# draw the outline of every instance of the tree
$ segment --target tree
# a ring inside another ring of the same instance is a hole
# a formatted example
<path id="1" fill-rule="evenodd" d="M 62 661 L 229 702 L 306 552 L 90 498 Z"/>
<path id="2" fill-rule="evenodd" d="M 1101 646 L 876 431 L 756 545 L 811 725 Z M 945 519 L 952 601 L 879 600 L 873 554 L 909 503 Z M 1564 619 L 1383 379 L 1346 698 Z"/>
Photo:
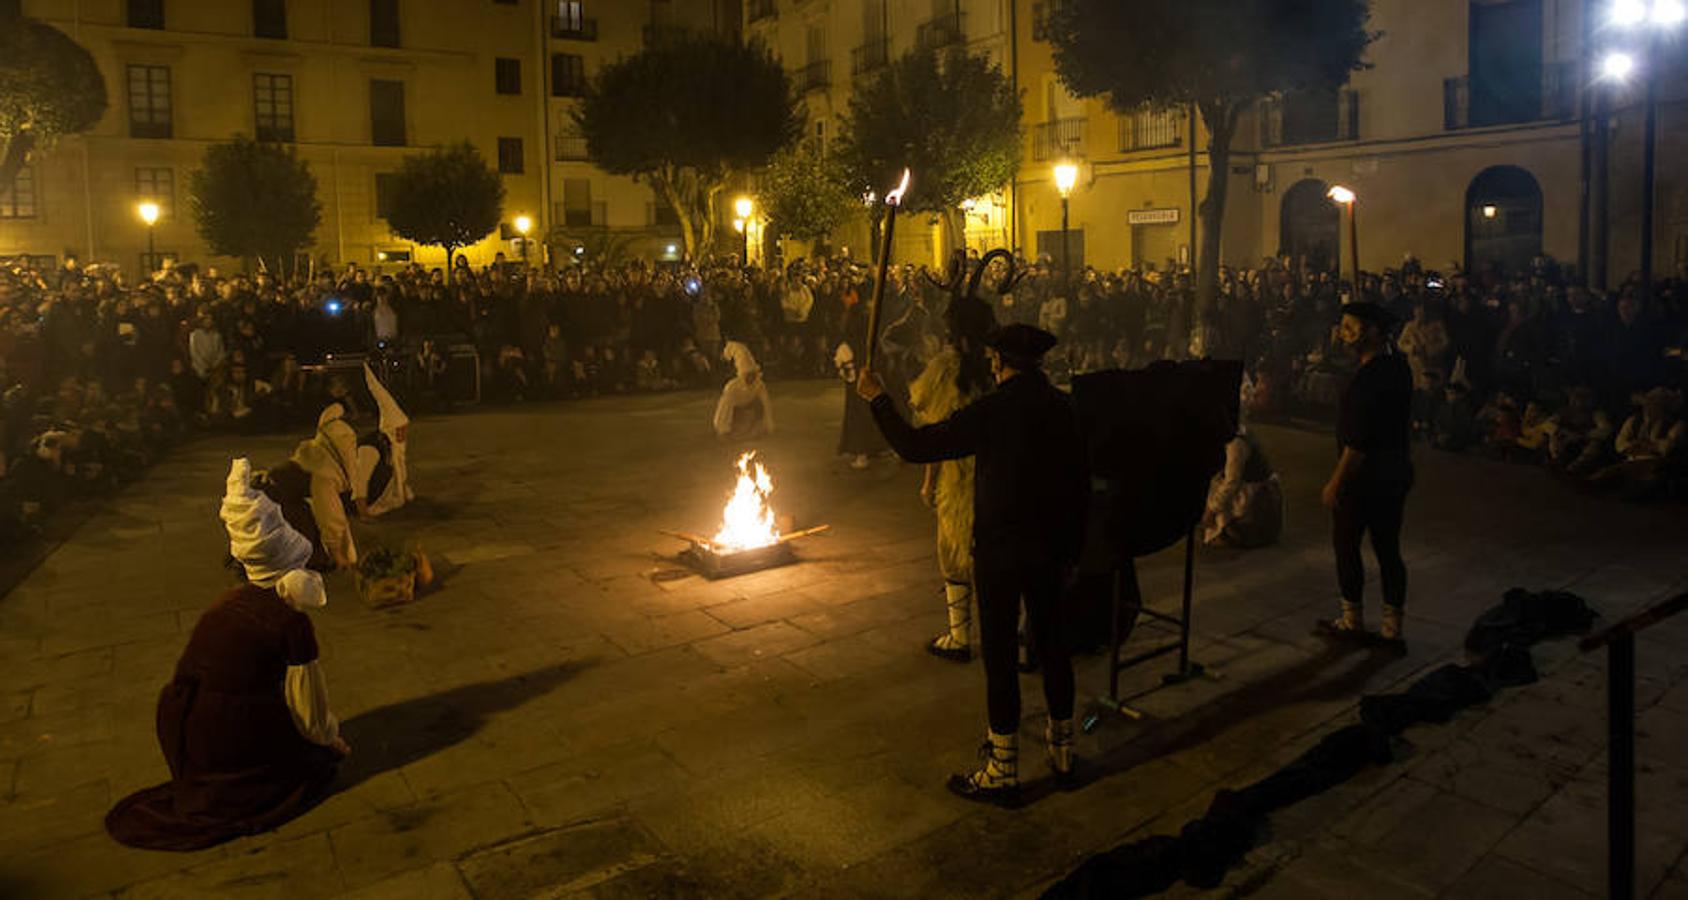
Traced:
<path id="1" fill-rule="evenodd" d="M 445 250 L 448 280 L 452 275 L 455 250 L 476 243 L 497 228 L 501 217 L 505 190 L 499 175 L 489 168 L 479 152 L 467 141 L 406 158 L 392 185 L 388 221 L 394 233 L 419 244 L 440 246 Z"/>
<path id="2" fill-rule="evenodd" d="M 1021 100 L 1009 79 L 986 57 L 955 50 L 942 57 L 932 52 L 913 53 L 898 59 L 853 95 L 842 128 L 839 156 L 851 195 L 881 194 L 895 184 L 905 166 L 913 172 L 910 192 L 903 200 L 903 209 L 939 214 L 945 224 L 952 247 L 959 244 L 963 232 L 959 206 L 966 199 L 997 191 L 1012 181 L 1018 169 L 1021 150 Z"/>
<path id="3" fill-rule="evenodd" d="M 200 167 L 190 174 L 189 195 L 198 233 L 215 254 L 246 259 L 273 260 L 279 265 L 290 264 L 298 252 L 312 243 L 312 236 L 322 216 L 317 196 L 317 183 L 307 164 L 288 147 L 238 136 L 231 141 L 207 147 Z"/>
<path id="4" fill-rule="evenodd" d="M 818 240 L 827 236 L 854 213 L 857 201 L 852 195 L 837 160 L 827 155 L 816 140 L 810 139 L 793 144 L 776 154 L 759 180 L 759 198 L 776 234 L 783 234 L 802 240 Z"/>
<path id="5" fill-rule="evenodd" d="M 1075 95 L 1104 97 L 1110 107 L 1121 114 L 1146 108 L 1165 109 L 1195 105 L 1208 132 L 1209 184 L 1200 208 L 1200 240 L 1197 275 L 1198 306 L 1203 313 L 1210 309 L 1217 292 L 1220 237 L 1228 190 L 1229 155 L 1241 112 L 1262 97 L 1280 92 L 1337 90 L 1364 65 L 1363 54 L 1377 34 L 1367 31 L 1369 0 L 1132 0 L 1064 0 L 1049 22 L 1049 38 L 1060 77 Z"/>
<path id="6" fill-rule="evenodd" d="M 101 119 L 107 107 L 106 87 L 101 72 L 90 53 L 64 33 L 45 23 L 0 13 L 0 150 L 0 191 L 8 191 L 33 152 L 58 137 L 87 131 Z"/>
<path id="7" fill-rule="evenodd" d="M 664 41 L 605 66 L 587 86 L 573 117 L 595 165 L 609 173 L 629 176 L 652 187 L 677 215 L 688 255 L 713 245 L 719 198 L 733 172 L 763 167 L 777 150 L 797 139 L 803 128 L 803 114 L 781 65 L 761 43 L 746 43 L 711 35 L 689 35 Z"/>

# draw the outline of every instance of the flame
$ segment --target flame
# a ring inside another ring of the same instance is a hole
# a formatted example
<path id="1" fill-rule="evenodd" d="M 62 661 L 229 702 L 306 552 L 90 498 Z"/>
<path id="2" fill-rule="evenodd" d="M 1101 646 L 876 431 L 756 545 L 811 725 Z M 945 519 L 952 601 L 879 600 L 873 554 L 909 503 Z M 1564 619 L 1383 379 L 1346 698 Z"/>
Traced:
<path id="1" fill-rule="evenodd" d="M 748 550 L 775 544 L 780 537 L 773 510 L 768 501 L 773 489 L 773 482 L 762 463 L 756 459 L 756 453 L 752 451 L 742 454 L 737 461 L 738 474 L 734 492 L 724 507 L 722 525 L 712 540 L 717 546 L 734 551 Z"/>
<path id="2" fill-rule="evenodd" d="M 885 202 L 891 206 L 900 206 L 901 201 L 909 186 L 911 178 L 911 172 L 906 167 L 903 171 L 900 183 L 896 188 L 888 192 L 885 197 Z"/>

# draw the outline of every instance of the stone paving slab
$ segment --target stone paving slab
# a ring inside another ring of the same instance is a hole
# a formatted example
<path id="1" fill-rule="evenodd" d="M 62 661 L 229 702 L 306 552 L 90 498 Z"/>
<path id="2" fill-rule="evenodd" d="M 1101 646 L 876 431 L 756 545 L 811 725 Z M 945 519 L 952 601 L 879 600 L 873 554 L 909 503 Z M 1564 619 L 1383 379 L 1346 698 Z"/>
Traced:
<path id="1" fill-rule="evenodd" d="M 1146 834 L 1172 833 L 1204 810 L 1214 790 L 1261 778 L 1352 718 L 1359 693 L 1389 689 L 1457 656 L 1466 625 L 1510 586 L 1571 587 L 1613 617 L 1681 587 L 1684 511 L 1572 494 L 1530 469 L 1424 453 L 1407 521 L 1413 651 L 1406 659 L 1332 651 L 1307 630 L 1333 603 L 1327 523 L 1315 497 L 1330 461 L 1329 435 L 1261 427 L 1290 499 L 1285 543 L 1265 551 L 1199 553 L 1193 655 L 1213 676 L 1161 689 L 1167 661 L 1123 673 L 1120 691 L 1150 715 L 1140 722 L 1109 715 L 1078 743 L 1090 771 L 1081 791 L 1052 792 L 1037 749 L 1043 705 L 1037 678 L 1024 678 L 1026 809 L 977 809 L 942 792 L 943 777 L 970 763 L 984 720 L 981 669 L 933 661 L 919 648 L 944 622 L 929 519 L 915 495 L 919 469 L 886 462 L 856 473 L 833 456 L 842 388 L 831 384 L 776 385 L 782 432 L 763 446 L 782 510 L 834 530 L 800 545 L 800 564 L 721 582 L 673 576 L 675 543 L 659 529 L 709 530 L 730 485 L 732 454 L 708 443 L 709 394 L 670 394 L 473 413 L 418 422 L 411 466 L 423 501 L 357 533 L 364 545 L 422 543 L 439 560 L 444 586 L 407 608 L 364 610 L 344 575 L 331 579 L 332 604 L 315 616 L 332 698 L 354 748 L 335 796 L 279 830 L 190 855 L 134 851 L 109 841 L 100 821 L 114 799 L 166 777 L 152 731 L 152 704 L 200 610 L 227 585 L 215 505 L 230 448 L 268 461 L 286 455 L 288 439 L 217 440 L 189 446 L 88 516 L 0 605 L 0 896 L 29 897 L 769 897 L 1029 896 L 1091 852 Z M 1262 844 L 1216 893 L 1289 897 L 1582 896 L 1603 890 L 1604 663 L 1552 644 L 1536 653 L 1543 680 L 1400 742 L 1401 759 L 1274 816 Z M 1643 876 L 1659 898 L 1686 894 L 1683 743 L 1688 726 L 1688 619 L 1645 634 L 1641 646 Z M 1147 602 L 1170 611 L 1178 604 L 1183 554 L 1173 549 L 1139 566 Z M 1106 690 L 1102 661 L 1079 660 L 1081 703 Z"/>

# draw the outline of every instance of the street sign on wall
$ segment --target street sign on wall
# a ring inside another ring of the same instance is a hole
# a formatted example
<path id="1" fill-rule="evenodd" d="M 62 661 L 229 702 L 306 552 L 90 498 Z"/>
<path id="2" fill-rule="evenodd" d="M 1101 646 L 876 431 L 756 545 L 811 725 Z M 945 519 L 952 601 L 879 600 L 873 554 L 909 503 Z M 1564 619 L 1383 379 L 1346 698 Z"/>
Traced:
<path id="1" fill-rule="evenodd" d="M 1175 224 L 1180 221 L 1180 208 L 1157 208 L 1153 209 L 1132 210 L 1128 211 L 1127 218 L 1129 225 L 1152 225 Z"/>

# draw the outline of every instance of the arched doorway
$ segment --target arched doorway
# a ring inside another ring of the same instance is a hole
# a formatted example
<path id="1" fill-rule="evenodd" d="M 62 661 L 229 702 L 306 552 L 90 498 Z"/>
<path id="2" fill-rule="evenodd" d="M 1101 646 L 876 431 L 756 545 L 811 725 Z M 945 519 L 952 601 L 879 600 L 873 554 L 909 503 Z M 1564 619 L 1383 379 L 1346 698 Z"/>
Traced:
<path id="1" fill-rule="evenodd" d="M 1292 262 L 1305 256 L 1308 268 L 1315 271 L 1334 271 L 1338 265 L 1340 246 L 1341 211 L 1326 195 L 1327 185 L 1319 179 L 1304 179 L 1286 190 L 1281 204 L 1279 254 L 1289 256 Z"/>
<path id="2" fill-rule="evenodd" d="M 1468 271 L 1477 272 L 1492 268 L 1503 274 L 1527 270 L 1542 248 L 1542 194 L 1538 182 L 1527 170 L 1514 166 L 1495 166 L 1482 171 L 1471 182 L 1466 194 L 1465 217 L 1466 223 L 1465 258 Z"/>

